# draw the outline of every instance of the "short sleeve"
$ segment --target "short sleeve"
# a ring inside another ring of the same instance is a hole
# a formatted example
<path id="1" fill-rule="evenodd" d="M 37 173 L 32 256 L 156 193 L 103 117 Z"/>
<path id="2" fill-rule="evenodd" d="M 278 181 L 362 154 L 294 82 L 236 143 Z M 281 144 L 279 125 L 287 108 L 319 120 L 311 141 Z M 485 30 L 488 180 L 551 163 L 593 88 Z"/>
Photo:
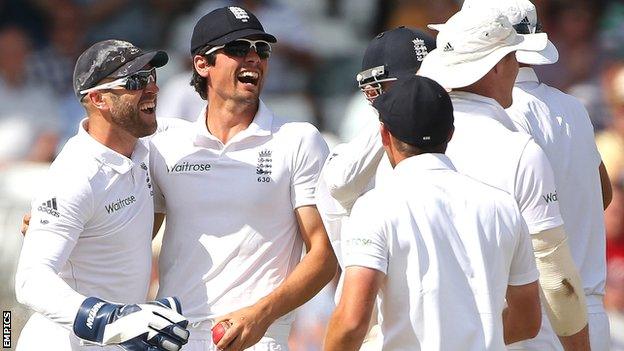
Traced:
<path id="1" fill-rule="evenodd" d="M 515 224 L 514 229 L 517 240 L 510 267 L 508 285 L 518 286 L 528 284 L 538 280 L 539 274 L 537 270 L 533 253 L 533 249 L 528 229 L 525 223 L 522 219 L 514 203 L 514 209 L 517 214 L 514 219 Z"/>
<path id="2" fill-rule="evenodd" d="M 159 185 L 159 178 L 161 178 L 159 172 L 166 168 L 165 162 L 162 156 L 151 140 L 150 143 L 150 175 L 152 180 L 153 192 L 154 208 L 154 212 L 159 213 L 166 213 L 166 203 L 165 198 L 163 194 Z"/>
<path id="3" fill-rule="evenodd" d="M 528 227 L 529 232 L 533 234 L 563 225 L 558 202 L 558 197 L 553 172 L 550 164 L 543 150 L 531 139 L 527 144 L 521 156 L 518 167 L 515 183 L 515 198 L 519 200 L 518 204 L 523 217 Z"/>
<path id="4" fill-rule="evenodd" d="M 345 225 L 342 231 L 342 258 L 345 267 L 354 266 L 359 266 L 374 269 L 387 274 L 389 255 L 388 232 L 389 226 L 385 225 L 381 209 L 377 208 L 378 204 L 383 204 L 383 201 L 373 201 L 373 194 L 369 193 L 362 197 L 357 201 L 349 218 L 345 221 Z"/>
<path id="5" fill-rule="evenodd" d="M 315 195 L 315 191 L 319 175 L 328 154 L 328 147 L 325 141 L 316 128 L 306 123 L 299 126 L 306 129 L 301 135 L 297 149 L 294 155 L 294 162 L 292 170 L 291 193 L 291 202 L 294 209 L 303 206 L 316 204 Z"/>

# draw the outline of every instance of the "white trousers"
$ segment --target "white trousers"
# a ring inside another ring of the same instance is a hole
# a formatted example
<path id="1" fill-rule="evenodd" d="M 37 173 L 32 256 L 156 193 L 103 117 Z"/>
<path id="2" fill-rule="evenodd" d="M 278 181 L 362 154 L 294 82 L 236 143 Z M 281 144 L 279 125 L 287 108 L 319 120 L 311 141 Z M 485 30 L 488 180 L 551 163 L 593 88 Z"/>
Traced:
<path id="1" fill-rule="evenodd" d="M 258 343 L 251 347 L 246 349 L 252 351 L 288 351 L 288 339 L 290 332 L 291 324 L 276 324 L 270 326 L 265 335 Z M 212 321 L 205 321 L 197 325 L 189 327 L 190 334 L 189 341 L 182 349 L 182 351 L 217 351 L 216 345 L 212 342 L 211 333 Z"/>
<path id="2" fill-rule="evenodd" d="M 586 299 L 588 307 L 588 320 L 591 350 L 594 351 L 606 351 L 610 350 L 610 329 L 608 317 L 605 311 L 602 296 L 596 295 L 588 295 Z M 543 313 L 542 318 L 542 325 L 539 333 L 535 338 L 512 344 L 507 347 L 508 350 L 543 351 L 563 351 L 563 348 L 552 328 L 547 316 Z"/>

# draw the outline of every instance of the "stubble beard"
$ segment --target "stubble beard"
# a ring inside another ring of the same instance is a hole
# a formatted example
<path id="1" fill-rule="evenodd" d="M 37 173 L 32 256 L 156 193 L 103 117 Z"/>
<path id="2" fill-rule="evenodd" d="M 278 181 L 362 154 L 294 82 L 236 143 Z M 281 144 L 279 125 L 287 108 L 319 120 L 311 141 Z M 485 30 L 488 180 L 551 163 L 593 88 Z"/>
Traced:
<path id="1" fill-rule="evenodd" d="M 137 138 L 140 138 L 151 135 L 156 131 L 157 127 L 156 119 L 154 119 L 153 123 L 143 120 L 140 116 L 140 112 L 138 106 L 122 100 L 120 97 L 114 97 L 114 102 L 113 107 L 111 110 L 111 118 L 113 123 L 128 133 Z"/>

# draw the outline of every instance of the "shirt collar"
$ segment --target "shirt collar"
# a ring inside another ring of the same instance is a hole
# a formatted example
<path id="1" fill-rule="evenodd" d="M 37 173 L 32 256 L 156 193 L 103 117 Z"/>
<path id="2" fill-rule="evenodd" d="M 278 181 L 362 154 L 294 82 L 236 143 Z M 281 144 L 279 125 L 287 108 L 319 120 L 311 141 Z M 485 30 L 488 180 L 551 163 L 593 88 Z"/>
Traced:
<path id="1" fill-rule="evenodd" d="M 78 133 L 78 137 L 85 152 L 93 157 L 100 162 L 108 166 L 119 174 L 124 174 L 131 170 L 135 163 L 143 162 L 146 159 L 148 152 L 147 148 L 140 139 L 136 142 L 131 159 L 111 149 L 94 139 L 86 130 L 86 126 L 88 122 L 87 117 L 80 122 Z"/>
<path id="2" fill-rule="evenodd" d="M 539 80 L 536 73 L 533 68 L 529 67 L 521 67 L 519 70 L 518 74 L 515 81 L 516 83 L 531 82 L 539 83 Z"/>
<path id="3" fill-rule="evenodd" d="M 395 168 L 395 172 L 398 174 L 407 173 L 411 173 L 415 171 L 438 170 L 455 170 L 455 168 L 451 161 L 445 154 L 435 153 L 426 153 L 407 158 L 398 163 Z"/>
<path id="4" fill-rule="evenodd" d="M 274 116 L 262 100 L 260 100 L 258 110 L 252 121 L 248 127 L 233 137 L 228 143 L 235 142 L 251 136 L 266 136 L 272 134 L 272 124 Z M 195 123 L 196 134 L 195 137 L 194 144 L 200 146 L 207 146 L 207 142 L 221 142 L 209 132 L 206 125 L 206 112 L 208 105 L 206 105 L 200 112 Z"/>
<path id="5" fill-rule="evenodd" d="M 454 109 L 468 114 L 472 114 L 493 119 L 499 122 L 506 128 L 512 131 L 518 131 L 512 120 L 499 103 L 493 99 L 485 96 L 463 91 L 453 91 L 449 94 L 452 100 Z M 487 108 L 487 111 L 479 111 L 479 108 Z M 462 109 L 462 103 L 466 104 Z"/>

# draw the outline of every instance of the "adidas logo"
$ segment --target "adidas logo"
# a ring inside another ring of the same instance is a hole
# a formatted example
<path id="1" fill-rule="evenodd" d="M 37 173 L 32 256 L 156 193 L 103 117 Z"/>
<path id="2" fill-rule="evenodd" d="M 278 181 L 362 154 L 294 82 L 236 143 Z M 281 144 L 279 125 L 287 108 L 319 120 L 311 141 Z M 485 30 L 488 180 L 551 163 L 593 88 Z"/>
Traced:
<path id="1" fill-rule="evenodd" d="M 229 9 L 237 19 L 241 20 L 243 22 L 248 22 L 249 18 L 250 18 L 247 12 L 243 9 L 239 7 L 229 7 Z"/>
<path id="2" fill-rule="evenodd" d="M 56 196 L 45 202 L 44 202 L 36 209 L 41 212 L 47 213 L 55 217 L 60 217 L 60 213 L 58 211 Z"/>
<path id="3" fill-rule="evenodd" d="M 450 42 L 449 42 L 444 46 L 443 51 L 445 52 L 454 51 L 454 49 Z"/>

